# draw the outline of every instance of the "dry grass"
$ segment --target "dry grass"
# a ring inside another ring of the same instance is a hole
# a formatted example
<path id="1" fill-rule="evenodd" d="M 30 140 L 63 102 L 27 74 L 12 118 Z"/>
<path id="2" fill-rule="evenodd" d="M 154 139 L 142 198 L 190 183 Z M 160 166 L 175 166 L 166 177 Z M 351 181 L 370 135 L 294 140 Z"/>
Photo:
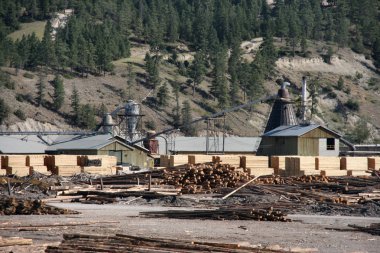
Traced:
<path id="1" fill-rule="evenodd" d="M 9 35 L 10 38 L 15 41 L 18 39 L 21 39 L 24 34 L 25 36 L 30 35 L 34 32 L 39 39 L 42 39 L 46 23 L 46 21 L 37 21 L 35 22 L 29 23 L 25 23 L 21 24 L 21 28 L 18 30 L 10 34 Z"/>

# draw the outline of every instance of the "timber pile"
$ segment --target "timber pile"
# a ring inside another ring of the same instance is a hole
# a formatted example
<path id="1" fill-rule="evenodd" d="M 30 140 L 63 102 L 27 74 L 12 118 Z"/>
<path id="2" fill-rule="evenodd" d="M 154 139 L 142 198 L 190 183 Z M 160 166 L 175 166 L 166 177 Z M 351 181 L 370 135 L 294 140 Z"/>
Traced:
<path id="1" fill-rule="evenodd" d="M 248 181 L 249 177 L 248 173 L 243 171 L 243 169 L 237 169 L 228 165 L 218 164 L 207 164 L 191 165 L 190 168 L 184 171 L 176 170 L 165 170 L 163 174 L 165 178 L 164 183 L 176 186 L 174 187 L 182 188 L 182 193 L 194 193 L 209 192 L 213 189 L 221 187 L 236 187 L 237 183 Z"/>
<path id="2" fill-rule="evenodd" d="M 82 171 L 84 173 L 96 174 L 103 175 L 111 175 L 116 173 L 117 157 L 113 156 L 103 155 L 93 155 L 91 156 L 78 156 L 78 165 L 83 166 Z"/>
<path id="3" fill-rule="evenodd" d="M 5 238 L 0 236 L 0 247 L 4 247 L 20 245 L 31 245 L 33 241 L 31 240 L 33 239 L 28 239 L 17 237 L 9 237 Z"/>
<path id="4" fill-rule="evenodd" d="M 188 158 L 188 163 L 194 165 L 194 164 L 207 163 L 211 163 L 213 160 L 213 156 L 209 155 L 189 155 Z"/>
<path id="5" fill-rule="evenodd" d="M 47 205 L 43 202 L 39 200 L 25 200 L 13 198 L 0 197 L 0 215 L 32 215 L 53 214 L 57 215 L 62 214 L 78 214 L 78 212 L 59 208 Z"/>
<path id="6" fill-rule="evenodd" d="M 321 157 L 315 157 L 315 169 L 318 170 L 330 171 L 331 170 L 340 170 L 340 158 L 338 157 L 323 157 L 319 156 Z"/>
<path id="7" fill-rule="evenodd" d="M 285 176 L 285 156 L 271 156 L 270 159 L 270 167 L 274 169 L 275 176 L 276 175 Z"/>
<path id="8" fill-rule="evenodd" d="M 243 253 L 259 251 L 264 253 L 273 251 L 234 244 L 224 243 L 202 242 L 175 239 L 151 238 L 118 234 L 112 236 L 73 234 L 63 234 L 64 239 L 59 246 L 48 246 L 45 252 L 50 253 L 95 252 L 111 252 L 118 253 L 133 252 L 148 253 L 153 252 L 161 253 L 165 252 L 180 253 L 208 252 L 223 253 L 231 252 L 238 253 Z"/>
<path id="9" fill-rule="evenodd" d="M 150 218 L 164 218 L 187 219 L 200 219 L 223 220 L 247 220 L 270 221 L 278 221 L 287 222 L 292 220 L 286 218 L 284 214 L 280 211 L 273 210 L 273 207 L 266 210 L 257 210 L 250 208 L 221 208 L 214 210 L 195 210 L 191 211 L 181 210 L 157 211 L 153 212 L 140 212 L 140 216 Z"/>
<path id="10" fill-rule="evenodd" d="M 248 171 L 250 176 L 270 175 L 274 174 L 274 170 L 273 168 L 269 168 L 269 158 L 266 156 L 242 156 L 241 159 L 241 167 L 247 170 Z"/>

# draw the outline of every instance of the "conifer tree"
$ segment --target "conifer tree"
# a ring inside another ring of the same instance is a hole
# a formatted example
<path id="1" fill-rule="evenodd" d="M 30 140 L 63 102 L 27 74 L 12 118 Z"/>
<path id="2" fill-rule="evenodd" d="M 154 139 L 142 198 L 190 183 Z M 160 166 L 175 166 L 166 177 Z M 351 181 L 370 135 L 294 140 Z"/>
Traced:
<path id="1" fill-rule="evenodd" d="M 77 89 L 75 85 L 74 84 L 71 98 L 71 107 L 73 116 L 73 120 L 76 125 L 77 125 L 80 123 L 79 119 L 80 103 L 79 94 Z"/>
<path id="2" fill-rule="evenodd" d="M 39 106 L 43 105 L 43 103 L 45 95 L 45 90 L 46 86 L 45 81 L 46 76 L 43 76 L 41 75 L 37 84 L 37 96 L 36 100 L 38 105 Z"/>
<path id="3" fill-rule="evenodd" d="M 181 131 L 187 136 L 194 136 L 196 132 L 194 126 L 189 124 L 192 120 L 192 117 L 190 104 L 188 101 L 184 101 L 183 103 L 182 110 L 182 122 L 183 128 L 182 126 Z"/>
<path id="4" fill-rule="evenodd" d="M 169 91 L 167 85 L 167 84 L 165 81 L 159 88 L 157 93 L 158 105 L 162 107 L 164 107 L 168 105 L 169 99 Z"/>
<path id="5" fill-rule="evenodd" d="M 63 86 L 63 81 L 59 75 L 56 75 L 54 81 L 53 80 L 54 86 L 54 91 L 53 100 L 54 98 L 53 105 L 54 109 L 58 111 L 62 106 L 64 102 L 65 95 L 64 84 Z"/>

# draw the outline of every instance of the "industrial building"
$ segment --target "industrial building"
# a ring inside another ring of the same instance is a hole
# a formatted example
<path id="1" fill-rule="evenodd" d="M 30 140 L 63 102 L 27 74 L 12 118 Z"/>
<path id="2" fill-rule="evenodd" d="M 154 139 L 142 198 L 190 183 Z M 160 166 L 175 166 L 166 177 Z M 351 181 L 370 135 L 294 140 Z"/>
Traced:
<path id="1" fill-rule="evenodd" d="M 5 154 L 62 154 L 85 155 L 109 155 L 117 157 L 119 165 L 131 165 L 138 166 L 141 168 L 146 168 L 153 167 L 153 159 L 150 155 L 147 149 L 138 145 L 128 145 L 123 138 L 107 134 L 97 133 L 99 134 L 87 135 L 70 135 L 46 134 L 42 135 L 34 134 L 22 134 L 0 135 L 0 153 Z"/>
<path id="2" fill-rule="evenodd" d="M 309 125 L 294 125 L 288 126 L 284 125 L 267 132 L 262 136 L 262 140 L 258 151 L 258 155 L 281 155 L 279 156 L 287 155 L 310 156 L 339 156 L 339 146 L 341 135 L 332 131 L 325 127 L 315 124 Z"/>

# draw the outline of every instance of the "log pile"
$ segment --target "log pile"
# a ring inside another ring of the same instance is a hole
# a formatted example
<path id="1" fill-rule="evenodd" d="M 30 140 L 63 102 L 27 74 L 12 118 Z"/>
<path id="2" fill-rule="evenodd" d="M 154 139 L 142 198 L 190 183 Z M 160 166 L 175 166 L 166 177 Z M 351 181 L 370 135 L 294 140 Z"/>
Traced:
<path id="1" fill-rule="evenodd" d="M 246 220 L 269 221 L 277 221 L 288 222 L 292 220 L 286 218 L 284 214 L 280 211 L 270 208 L 266 210 L 261 209 L 257 210 L 250 208 L 221 208 L 214 210 L 195 210 L 191 211 L 183 210 L 156 211 L 152 212 L 140 212 L 140 217 L 155 218 L 164 218 L 187 219 L 200 219 L 223 220 Z"/>
<path id="2" fill-rule="evenodd" d="M 299 156 L 294 156 L 292 157 L 286 157 L 285 160 L 285 175 L 288 176 L 293 176 L 312 175 L 319 175 L 320 173 L 319 171 L 315 169 L 315 157 Z"/>
<path id="3" fill-rule="evenodd" d="M 249 178 L 249 174 L 242 169 L 238 169 L 230 166 L 217 163 L 218 164 L 206 164 L 192 165 L 186 170 L 165 170 L 163 175 L 165 179 L 164 182 L 165 184 L 174 185 L 175 187 L 182 188 L 182 193 L 205 193 L 209 192 L 213 189 L 221 187 L 235 187 L 238 183 L 247 181 Z"/>
<path id="4" fill-rule="evenodd" d="M 372 235 L 376 235 L 380 236 L 380 223 L 373 223 L 366 227 L 356 225 L 352 225 L 350 224 L 347 226 L 354 228 L 355 230 L 371 234 Z"/>
<path id="5" fill-rule="evenodd" d="M 63 214 L 76 214 L 79 212 L 72 211 L 51 206 L 47 205 L 43 202 L 39 200 L 28 200 L 18 199 L 14 198 L 0 197 L 0 215 L 29 215 L 34 214 L 32 215 L 52 214 L 56 215 Z"/>
<path id="6" fill-rule="evenodd" d="M 231 252 L 238 253 L 245 253 L 259 251 L 264 253 L 267 252 L 273 252 L 272 250 L 268 250 L 245 246 L 237 244 L 223 243 L 205 242 L 182 240 L 176 239 L 152 238 L 119 234 L 103 236 L 104 235 L 63 234 L 64 239 L 59 246 L 48 246 L 45 252 L 50 253 L 95 252 L 106 252 L 123 253 L 127 252 L 154 253 L 154 252 L 161 253 L 165 252 L 180 253 L 208 252 L 223 253 Z"/>
<path id="7" fill-rule="evenodd" d="M 0 236 L 0 247 L 4 247 L 20 245 L 30 245 L 34 242 L 33 241 L 32 239 L 28 239 L 17 237 L 9 237 L 5 238 Z"/>

